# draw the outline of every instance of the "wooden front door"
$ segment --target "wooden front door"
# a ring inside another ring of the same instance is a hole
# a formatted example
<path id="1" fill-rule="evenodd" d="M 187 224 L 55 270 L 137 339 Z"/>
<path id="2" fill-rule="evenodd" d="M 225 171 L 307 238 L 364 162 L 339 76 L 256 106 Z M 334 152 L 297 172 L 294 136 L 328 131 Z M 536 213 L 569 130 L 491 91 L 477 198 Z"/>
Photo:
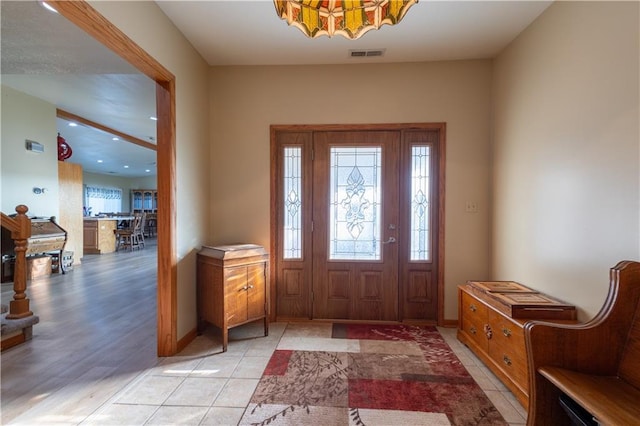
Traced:
<path id="1" fill-rule="evenodd" d="M 290 129 L 272 130 L 272 220 L 272 260 L 275 291 L 271 298 L 278 319 L 334 319 L 390 321 L 417 320 L 441 320 L 442 290 L 440 243 L 443 228 L 440 219 L 444 202 L 440 181 L 444 140 L 444 125 L 426 125 L 408 128 L 391 125 L 362 130 L 362 126 L 352 130 L 293 125 Z"/>
<path id="2" fill-rule="evenodd" d="M 398 310 L 398 166 L 399 132 L 324 132 L 314 135 L 313 192 L 313 318 L 372 320 L 398 320 Z"/>

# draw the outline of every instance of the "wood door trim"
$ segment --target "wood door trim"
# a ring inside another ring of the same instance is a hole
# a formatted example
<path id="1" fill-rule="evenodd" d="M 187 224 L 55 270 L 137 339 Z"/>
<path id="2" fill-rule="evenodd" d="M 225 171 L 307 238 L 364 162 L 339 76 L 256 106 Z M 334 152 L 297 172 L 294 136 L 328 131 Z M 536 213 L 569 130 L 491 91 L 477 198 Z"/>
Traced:
<path id="1" fill-rule="evenodd" d="M 157 287 L 157 356 L 169 356 L 177 354 L 177 256 L 175 240 L 176 213 L 175 204 L 176 172 L 176 157 L 175 136 L 176 132 L 175 107 L 175 76 L 85 1 L 66 1 L 52 0 L 47 2 L 62 15 L 157 83 L 156 93 L 157 121 L 157 166 L 158 212 L 157 224 L 158 230 L 158 251 L 157 262 L 158 266 Z"/>
<path id="2" fill-rule="evenodd" d="M 444 290 L 445 242 L 445 203 L 446 123 L 442 122 L 434 123 L 394 123 L 360 124 L 290 125 L 270 125 L 270 143 L 271 147 L 270 158 L 271 169 L 270 200 L 271 213 L 270 222 L 270 252 L 273 258 L 271 271 L 275 271 L 278 266 L 274 255 L 277 251 L 277 229 L 273 226 L 278 222 L 276 216 L 278 209 L 277 190 L 279 183 L 275 178 L 276 174 L 277 144 L 276 137 L 278 132 L 348 131 L 401 130 L 417 129 L 422 130 L 439 130 L 440 136 L 438 143 L 439 158 L 438 177 L 438 212 L 439 216 L 437 234 L 438 232 L 438 269 L 437 273 L 438 279 L 438 313 L 437 324 L 441 326 L 446 324 L 444 317 Z M 275 303 L 277 299 L 276 290 L 276 274 L 270 271 L 269 278 L 269 289 L 272 303 L 270 317 L 272 321 L 276 320 L 277 307 Z"/>

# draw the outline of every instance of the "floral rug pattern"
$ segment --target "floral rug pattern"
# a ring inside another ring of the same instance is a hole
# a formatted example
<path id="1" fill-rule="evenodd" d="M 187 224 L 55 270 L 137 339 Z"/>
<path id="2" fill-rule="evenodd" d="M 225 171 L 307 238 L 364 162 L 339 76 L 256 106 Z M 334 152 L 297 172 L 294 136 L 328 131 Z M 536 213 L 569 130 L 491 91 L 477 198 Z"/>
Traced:
<path id="1" fill-rule="evenodd" d="M 333 324 L 333 338 L 357 339 L 360 344 L 360 352 L 341 352 L 276 350 L 266 368 L 240 424 L 261 425 L 398 425 L 506 425 L 505 421 L 451 350 L 435 327 L 420 327 L 400 325 Z"/>

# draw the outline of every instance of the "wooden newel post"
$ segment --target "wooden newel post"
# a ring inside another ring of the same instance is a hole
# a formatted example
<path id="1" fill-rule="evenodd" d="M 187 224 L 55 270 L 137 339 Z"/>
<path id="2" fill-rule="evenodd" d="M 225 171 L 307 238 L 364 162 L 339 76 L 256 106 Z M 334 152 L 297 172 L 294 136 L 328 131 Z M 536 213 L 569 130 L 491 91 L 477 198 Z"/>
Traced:
<path id="1" fill-rule="evenodd" d="M 9 314 L 5 317 L 8 319 L 18 319 L 28 317 L 33 315 L 29 308 L 29 300 L 26 296 L 27 280 L 27 269 L 26 254 L 28 239 L 31 235 L 31 222 L 26 214 L 28 207 L 24 205 L 18 205 L 15 209 L 18 214 L 14 219 L 18 224 L 18 230 L 12 231 L 12 237 L 15 243 L 15 254 L 16 256 L 14 270 L 14 296 L 12 301 L 10 301 Z"/>

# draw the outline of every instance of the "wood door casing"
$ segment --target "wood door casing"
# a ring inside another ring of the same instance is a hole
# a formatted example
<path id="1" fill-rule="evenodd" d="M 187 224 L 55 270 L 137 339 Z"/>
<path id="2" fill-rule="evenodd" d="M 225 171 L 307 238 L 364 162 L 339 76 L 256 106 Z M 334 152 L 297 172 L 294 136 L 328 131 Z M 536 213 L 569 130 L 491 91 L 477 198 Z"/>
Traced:
<path id="1" fill-rule="evenodd" d="M 312 201 L 316 180 L 310 170 L 318 159 L 317 153 L 313 154 L 313 140 L 323 133 L 330 132 L 392 131 L 400 133 L 399 178 L 398 202 L 400 206 L 397 231 L 398 249 L 397 321 L 421 321 L 443 325 L 448 324 L 443 315 L 444 305 L 443 289 L 444 281 L 444 233 L 445 157 L 446 125 L 442 123 L 411 124 L 335 125 L 271 125 L 271 252 L 272 266 L 269 289 L 271 296 L 271 320 L 311 319 L 316 318 L 312 311 L 312 292 L 313 280 L 320 272 L 311 270 L 315 259 L 311 257 L 310 241 L 317 238 L 318 223 L 312 224 L 309 208 Z M 432 256 L 428 261 L 409 261 L 410 250 L 405 244 L 409 237 L 410 231 L 407 224 L 410 220 L 408 203 L 411 197 L 409 190 L 411 178 L 411 146 L 428 145 L 431 151 L 430 172 L 433 177 L 429 189 L 431 193 L 431 237 L 430 248 Z M 303 255 L 298 259 L 283 259 L 282 245 L 283 241 L 282 218 L 283 214 L 282 157 L 283 146 L 300 146 L 303 153 L 302 177 L 304 242 L 302 249 Z M 365 288 L 376 289 L 377 284 L 372 274 L 360 269 L 355 275 Z M 339 284 L 340 280 L 353 280 L 343 272 L 334 274 L 334 288 L 349 292 Z M 363 296 L 372 296 L 364 290 Z M 344 305 L 337 310 L 346 310 Z M 340 290 L 334 290 L 337 296 Z"/>
<path id="2" fill-rule="evenodd" d="M 398 207 L 398 150 L 400 142 L 400 133 L 382 131 L 364 132 L 322 132 L 314 134 L 313 220 L 313 318 L 329 319 L 376 320 L 396 321 L 398 317 L 398 246 L 396 242 L 383 244 L 390 236 L 397 241 Z M 362 148 L 377 147 L 381 148 L 380 159 L 380 169 L 381 199 L 372 201 L 380 204 L 379 233 L 376 243 L 380 249 L 378 260 L 329 260 L 330 194 L 330 171 L 331 167 L 330 152 L 333 147 L 358 147 Z"/>

